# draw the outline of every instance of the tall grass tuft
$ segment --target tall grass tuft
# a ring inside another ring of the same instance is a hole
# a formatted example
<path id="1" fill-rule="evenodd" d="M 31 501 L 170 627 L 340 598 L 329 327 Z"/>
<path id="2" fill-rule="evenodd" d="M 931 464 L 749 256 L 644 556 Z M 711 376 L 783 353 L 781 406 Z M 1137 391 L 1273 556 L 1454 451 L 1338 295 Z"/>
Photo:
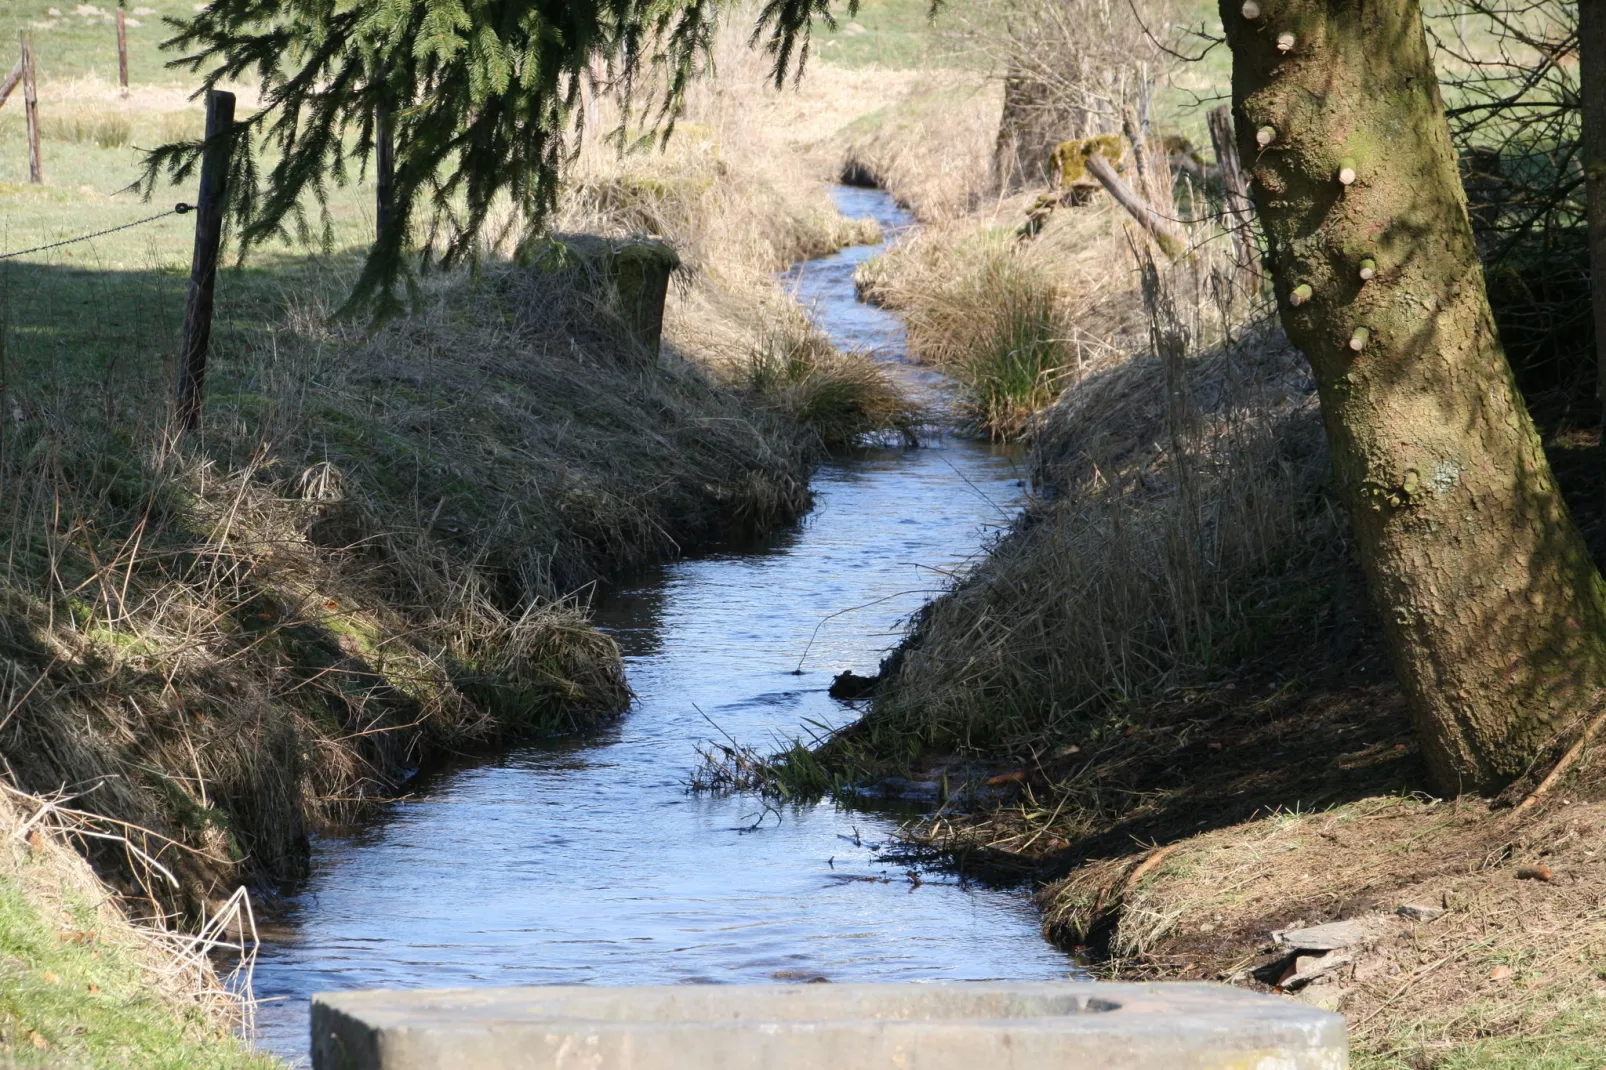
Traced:
<path id="1" fill-rule="evenodd" d="M 940 231 L 918 236 L 862 269 L 857 283 L 864 298 L 904 312 L 911 355 L 951 376 L 959 385 L 959 409 L 967 424 L 992 438 L 1004 440 L 1024 437 L 1037 414 L 1055 399 L 1078 367 L 1078 332 L 1054 265 L 1030 248 L 1020 247 L 1008 233 L 984 229 L 954 242 L 952 234 Z"/>
<path id="2" fill-rule="evenodd" d="M 919 330 L 933 333 L 945 326 L 961 333 L 950 336 L 961 351 L 942 365 L 953 369 L 963 388 L 961 408 L 972 425 L 996 439 L 1021 438 L 1037 414 L 1057 396 L 1074 359 L 1061 304 L 1051 282 L 1018 255 L 987 258 L 974 276 L 959 280 L 947 296 L 954 302 L 949 315 L 937 315 L 933 306 Z M 965 298 L 981 297 L 985 304 L 966 307 Z"/>
<path id="3" fill-rule="evenodd" d="M 759 337 L 739 375 L 738 384 L 763 404 L 810 429 L 827 450 L 841 450 L 876 435 L 891 434 L 913 443 L 922 417 L 917 407 L 907 400 L 886 369 L 865 353 L 839 351 L 796 309 L 782 311 Z"/>
<path id="4" fill-rule="evenodd" d="M 41 125 L 41 135 L 46 138 L 78 144 L 91 143 L 103 149 L 123 148 L 130 144 L 132 136 L 132 125 L 128 117 L 118 114 L 101 114 L 92 116 L 76 115 L 46 117 Z"/>

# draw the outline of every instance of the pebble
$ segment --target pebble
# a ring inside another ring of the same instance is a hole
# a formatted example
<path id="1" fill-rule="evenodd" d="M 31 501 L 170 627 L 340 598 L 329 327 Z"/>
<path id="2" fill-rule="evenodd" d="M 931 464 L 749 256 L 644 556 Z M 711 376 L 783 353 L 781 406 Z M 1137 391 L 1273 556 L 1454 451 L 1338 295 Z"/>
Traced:
<path id="1" fill-rule="evenodd" d="M 1444 909 L 1430 905 L 1420 904 L 1402 904 L 1395 909 L 1397 914 L 1413 921 L 1426 922 L 1434 920 L 1445 913 Z"/>

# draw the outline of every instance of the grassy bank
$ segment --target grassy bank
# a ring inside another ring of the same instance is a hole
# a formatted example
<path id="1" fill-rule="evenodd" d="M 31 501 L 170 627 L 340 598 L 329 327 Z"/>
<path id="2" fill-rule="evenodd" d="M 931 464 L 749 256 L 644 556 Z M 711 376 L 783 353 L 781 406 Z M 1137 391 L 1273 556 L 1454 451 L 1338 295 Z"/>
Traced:
<path id="1" fill-rule="evenodd" d="M 77 820 L 61 812 L 56 802 L 6 790 L 0 804 L 0 993 L 0 1045 L 7 1065 L 100 1070 L 152 1066 L 205 1070 L 272 1070 L 277 1061 L 251 1052 L 227 1028 L 250 1011 L 220 981 L 207 957 L 208 940 L 129 923 L 114 894 L 93 873 L 72 844 Z"/>
<path id="2" fill-rule="evenodd" d="M 586 617 L 590 585 L 624 570 L 789 524 L 809 505 L 808 474 L 823 452 L 878 432 L 911 433 L 921 418 L 867 356 L 836 353 L 810 326 L 773 272 L 875 234 L 834 211 L 805 141 L 828 132 L 819 97 L 760 90 L 761 63 L 731 61 L 722 80 L 699 88 L 671 149 L 621 155 L 597 143 L 581 149 L 556 231 L 665 241 L 679 253 L 660 354 L 641 345 L 595 260 L 566 254 L 516 268 L 494 247 L 476 269 L 426 275 L 417 307 L 376 330 L 333 318 L 371 234 L 371 186 L 332 189 L 324 233 L 259 252 L 220 276 L 203 427 L 176 435 L 168 405 L 188 270 L 190 217 L 175 217 L 0 263 L 0 747 L 9 781 L 91 815 L 73 842 L 117 892 L 85 891 L 120 932 L 82 953 L 55 933 L 56 902 L 16 866 L 0 877 L 0 937 L 18 965 L 7 967 L 0 1051 L 53 1066 L 257 1066 L 218 1034 L 218 1005 L 137 993 L 146 963 L 177 962 L 159 919 L 176 913 L 192 926 L 220 911 L 241 883 L 269 887 L 305 874 L 310 833 L 346 824 L 441 756 L 586 728 L 619 713 L 630 699 L 617 649 Z M 39 54 L 46 184 L 27 186 L 19 108 L 0 111 L 0 252 L 130 223 L 154 212 L 125 189 L 137 173 L 137 147 L 194 134 L 200 115 L 184 84 L 152 62 L 157 16 L 190 9 L 160 0 L 132 15 L 133 88 L 125 98 L 109 80 L 107 13 L 7 12 L 0 29 L 31 28 Z M 873 71 L 829 92 L 834 106 L 858 107 L 878 91 Z M 129 929 L 119 907 L 158 926 Z"/>
<path id="3" fill-rule="evenodd" d="M 1558 752 L 1499 800 L 1434 798 L 1426 782 L 1331 486 L 1320 415 L 1306 363 L 1243 294 L 1217 239 L 1198 257 L 1145 278 L 1125 217 L 1102 200 L 1057 207 L 1035 239 L 1016 240 L 1037 192 L 988 195 L 985 120 L 956 102 L 958 77 L 941 93 L 916 83 L 836 139 L 844 167 L 888 186 L 929 225 L 860 272 L 860 292 L 906 316 L 913 352 L 957 378 L 971 422 L 996 436 L 1031 438 L 1035 497 L 1011 531 L 914 620 L 859 719 L 815 747 L 729 755 L 700 779 L 708 787 L 811 796 L 895 774 L 941 791 L 943 806 L 906 830 L 908 841 L 982 878 L 1033 883 L 1049 938 L 1084 955 L 1109 978 L 1210 980 L 1245 985 L 1334 1009 L 1347 1016 L 1356 1066 L 1377 1070 L 1599 1066 L 1606 1051 L 1606 949 L 1593 900 L 1605 793 L 1589 746 L 1571 773 L 1522 806 Z M 1573 404 L 1552 382 L 1530 397 L 1570 504 L 1600 545 L 1598 453 Z M 1156 102 L 1155 120 L 1199 137 L 1203 117 L 1175 111 L 1183 96 L 1218 92 L 1222 70 L 1208 62 L 1185 70 Z M 1360 936 L 1331 958 L 1277 944 L 1273 932 L 1349 920 Z M 930 116 L 947 114 L 946 137 L 932 137 Z"/>
<path id="4" fill-rule="evenodd" d="M 13 267 L 8 402 L 3 639 L 9 665 L 4 754 L 19 785 L 44 792 L 64 787 L 84 805 L 192 847 L 166 862 L 183 871 L 192 911 L 245 876 L 285 878 L 303 871 L 308 830 L 351 817 L 434 755 L 526 735 L 581 728 L 622 709 L 628 697 L 614 648 L 565 596 L 597 577 L 719 538 L 788 523 L 807 503 L 808 446 L 795 427 L 756 409 L 685 359 L 654 360 L 564 272 L 495 271 L 439 281 L 425 311 L 374 334 L 332 324 L 315 295 L 341 292 L 351 275 L 325 259 L 233 280 L 285 292 L 281 307 L 251 318 L 234 292 L 234 323 L 216 339 L 207 420 L 200 434 L 175 440 L 165 420 L 165 368 L 120 349 L 62 344 L 52 331 L 75 275 Z"/>

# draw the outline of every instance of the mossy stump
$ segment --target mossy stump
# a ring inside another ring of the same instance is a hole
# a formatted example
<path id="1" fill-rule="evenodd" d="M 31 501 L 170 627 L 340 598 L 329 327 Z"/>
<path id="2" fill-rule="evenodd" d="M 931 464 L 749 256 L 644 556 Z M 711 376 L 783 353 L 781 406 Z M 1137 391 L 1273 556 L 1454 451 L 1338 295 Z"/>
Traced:
<path id="1" fill-rule="evenodd" d="M 1123 166 L 1125 155 L 1124 144 L 1119 134 L 1103 134 L 1095 136 L 1070 140 L 1059 143 L 1051 154 L 1052 186 L 1054 190 L 1071 194 L 1070 203 L 1083 204 L 1096 192 L 1102 188 L 1087 170 L 1086 159 L 1090 154 L 1097 153 L 1105 157 L 1117 170 Z"/>

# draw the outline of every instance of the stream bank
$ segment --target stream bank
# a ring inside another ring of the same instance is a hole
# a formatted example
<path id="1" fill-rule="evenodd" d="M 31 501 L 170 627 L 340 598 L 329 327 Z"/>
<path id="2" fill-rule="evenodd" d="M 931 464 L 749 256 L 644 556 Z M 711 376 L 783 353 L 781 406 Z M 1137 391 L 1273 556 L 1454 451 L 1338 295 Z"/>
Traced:
<path id="1" fill-rule="evenodd" d="M 888 856 L 897 827 L 921 811 L 896 805 L 848 811 L 828 803 L 773 808 L 744 796 L 688 795 L 686 784 L 701 745 L 728 737 L 756 746 L 854 716 L 825 692 L 835 671 L 871 671 L 906 617 L 1019 508 L 1023 477 L 1013 453 L 969 440 L 938 438 L 923 447 L 871 447 L 821 465 L 813 482 L 815 507 L 799 527 L 747 547 L 659 566 L 600 600 L 595 620 L 620 646 L 636 700 L 626 716 L 594 738 L 523 747 L 492 763 L 467 765 L 435 777 L 354 836 L 318 838 L 310 882 L 289 902 L 257 964 L 262 1042 L 293 1058 L 306 1050 L 306 997 L 325 988 L 543 983 L 750 982 L 785 980 L 1043 979 L 1066 976 L 1073 962 L 1040 939 L 1036 914 L 1024 893 L 991 889 Z M 868 347 L 913 384 L 934 382 L 925 372 L 901 364 L 897 318 L 855 302 L 851 274 L 871 246 L 804 264 L 795 282 L 832 340 Z M 883 193 L 841 192 L 844 213 L 880 212 L 891 229 L 904 221 Z"/>

